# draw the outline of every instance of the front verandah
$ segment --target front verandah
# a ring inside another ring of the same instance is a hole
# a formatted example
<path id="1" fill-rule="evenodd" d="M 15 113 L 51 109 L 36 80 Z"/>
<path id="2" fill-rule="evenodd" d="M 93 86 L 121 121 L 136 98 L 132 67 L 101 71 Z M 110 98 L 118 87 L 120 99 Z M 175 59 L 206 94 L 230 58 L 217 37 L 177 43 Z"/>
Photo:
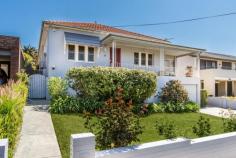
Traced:
<path id="1" fill-rule="evenodd" d="M 230 96 L 235 96 L 236 94 L 236 80 L 224 80 L 220 79 L 222 80 L 215 80 L 215 95 L 216 97 L 227 96 L 232 97 Z"/>

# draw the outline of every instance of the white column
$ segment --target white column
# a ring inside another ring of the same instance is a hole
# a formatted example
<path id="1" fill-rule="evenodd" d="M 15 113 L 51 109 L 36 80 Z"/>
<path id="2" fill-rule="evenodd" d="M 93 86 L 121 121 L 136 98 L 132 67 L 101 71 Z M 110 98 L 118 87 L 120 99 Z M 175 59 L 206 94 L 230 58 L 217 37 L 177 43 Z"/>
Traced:
<path id="1" fill-rule="evenodd" d="M 8 158 L 8 139 L 1 139 L 0 142 L 0 158 Z"/>
<path id="2" fill-rule="evenodd" d="M 165 52 L 164 47 L 161 47 L 160 50 L 160 55 L 159 59 L 160 67 L 159 66 L 160 70 L 160 75 L 164 75 L 165 67 Z"/>
<path id="3" fill-rule="evenodd" d="M 197 77 L 200 78 L 200 53 L 201 53 L 200 51 L 197 55 L 197 59 L 195 60 L 197 60 L 196 62 L 197 66 L 196 64 L 197 68 Z"/>
<path id="4" fill-rule="evenodd" d="M 112 43 L 112 67 L 116 66 L 115 65 L 115 61 L 116 47 L 116 42 L 114 40 Z"/>
<path id="5" fill-rule="evenodd" d="M 71 145 L 70 158 L 95 158 L 95 135 L 91 133 L 80 133 L 82 134 L 77 134 L 71 135 Z"/>

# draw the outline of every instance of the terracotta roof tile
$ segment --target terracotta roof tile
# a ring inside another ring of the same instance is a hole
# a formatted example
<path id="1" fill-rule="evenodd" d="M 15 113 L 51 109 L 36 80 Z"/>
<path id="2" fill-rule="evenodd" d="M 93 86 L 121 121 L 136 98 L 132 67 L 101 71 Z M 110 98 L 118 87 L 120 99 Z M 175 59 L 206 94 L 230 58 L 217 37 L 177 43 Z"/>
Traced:
<path id="1" fill-rule="evenodd" d="M 145 35 L 133 32 L 121 29 L 109 26 L 95 23 L 75 22 L 56 21 L 44 21 L 45 24 L 60 25 L 58 26 L 72 27 L 85 29 L 97 31 L 102 31 L 110 33 L 120 34 L 122 35 L 131 36 L 137 38 L 141 38 L 147 40 L 158 42 L 164 43 L 168 43 L 170 42 L 159 38 L 158 38 Z"/>

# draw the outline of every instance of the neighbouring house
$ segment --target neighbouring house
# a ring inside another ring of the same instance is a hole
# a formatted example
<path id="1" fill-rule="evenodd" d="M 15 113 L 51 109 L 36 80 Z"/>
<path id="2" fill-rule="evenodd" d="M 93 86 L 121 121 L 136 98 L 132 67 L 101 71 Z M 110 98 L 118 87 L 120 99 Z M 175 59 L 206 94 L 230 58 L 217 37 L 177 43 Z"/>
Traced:
<path id="1" fill-rule="evenodd" d="M 22 56 L 20 46 L 20 40 L 18 37 L 14 37 L 10 36 L 0 35 L 0 85 L 3 81 L 4 83 L 6 82 L 6 78 L 9 79 L 15 79 L 16 77 L 16 73 L 20 71 L 21 66 L 21 62 Z"/>
<path id="2" fill-rule="evenodd" d="M 52 21 L 43 21 L 42 26 L 39 47 L 39 58 L 40 68 L 43 74 L 48 77 L 57 76 L 63 78 L 68 70 L 73 67 L 100 66 L 123 67 L 134 69 L 142 69 L 148 71 L 153 71 L 157 73 L 158 77 L 158 91 L 164 86 L 167 81 L 172 80 L 180 80 L 182 84 L 188 92 L 189 98 L 193 101 L 200 103 L 200 54 L 206 51 L 203 49 L 195 48 L 173 44 L 169 41 L 158 38 L 140 34 L 108 26 L 95 23 L 67 22 Z M 153 97 L 148 100 L 151 101 L 155 101 L 157 97 Z"/>
<path id="3" fill-rule="evenodd" d="M 236 56 L 226 55 L 214 53 L 206 52 L 205 52 L 201 54 L 200 65 L 201 70 L 200 71 L 201 85 L 201 89 L 203 89 L 207 90 L 209 96 L 217 97 L 224 96 L 235 96 L 236 94 Z"/>

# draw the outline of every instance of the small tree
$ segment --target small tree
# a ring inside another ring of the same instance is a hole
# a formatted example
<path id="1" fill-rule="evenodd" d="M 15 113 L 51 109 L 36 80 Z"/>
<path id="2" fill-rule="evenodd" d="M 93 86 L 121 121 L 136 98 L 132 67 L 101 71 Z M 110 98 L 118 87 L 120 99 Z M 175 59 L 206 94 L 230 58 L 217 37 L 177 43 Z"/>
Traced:
<path id="1" fill-rule="evenodd" d="M 166 139 L 171 139 L 176 138 L 178 134 L 177 135 L 177 130 L 178 130 L 174 122 L 169 120 L 170 119 L 165 118 L 165 119 L 158 120 L 156 123 L 156 128 L 159 134 L 159 135 L 163 135 Z"/>
<path id="2" fill-rule="evenodd" d="M 195 133 L 198 137 L 209 136 L 211 133 L 211 127 L 210 123 L 209 118 L 205 118 L 202 116 L 201 115 L 196 125 L 194 126 L 193 127 L 193 133 Z"/>
<path id="3" fill-rule="evenodd" d="M 94 122 L 92 118 L 89 114 L 85 115 L 86 120 L 85 123 L 85 127 L 96 134 L 96 139 L 97 147 L 101 149 L 106 149 L 116 147 L 121 147 L 126 146 L 133 142 L 139 141 L 138 137 L 142 132 L 142 128 L 140 124 L 139 118 L 132 112 L 132 103 L 130 100 L 127 104 L 123 99 L 123 90 L 122 88 L 118 88 L 115 94 L 115 98 L 113 99 L 111 98 L 107 100 L 104 108 L 98 117 L 98 121 Z"/>
<path id="4" fill-rule="evenodd" d="M 172 80 L 168 82 L 167 82 L 165 86 L 162 88 L 160 94 L 159 92 L 159 97 L 161 102 L 166 103 L 170 102 L 174 104 L 180 103 L 184 103 L 188 101 L 189 100 L 187 91 L 184 88 L 181 84 L 180 81 L 176 80 Z"/>

